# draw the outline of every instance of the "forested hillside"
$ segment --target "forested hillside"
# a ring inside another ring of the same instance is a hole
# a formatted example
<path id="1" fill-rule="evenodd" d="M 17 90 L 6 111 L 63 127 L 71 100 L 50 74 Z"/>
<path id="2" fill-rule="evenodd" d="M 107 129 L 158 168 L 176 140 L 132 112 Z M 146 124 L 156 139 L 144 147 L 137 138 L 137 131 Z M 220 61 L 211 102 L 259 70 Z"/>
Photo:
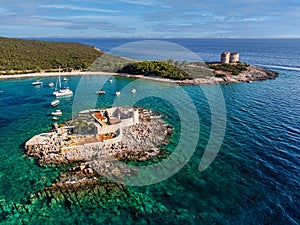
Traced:
<path id="1" fill-rule="evenodd" d="M 24 72 L 39 72 L 40 70 L 57 71 L 59 67 L 63 70 L 78 69 L 86 69 L 103 53 L 91 46 L 76 43 L 56 42 L 50 42 L 31 40 L 26 40 L 10 38 L 4 38 L 0 37 L 0 70 L 1 74 L 10 74 Z"/>
<path id="2" fill-rule="evenodd" d="M 180 68 L 170 64 L 164 61 L 143 61 L 141 62 L 135 62 L 128 65 L 124 67 L 117 72 L 122 73 L 127 73 L 135 75 L 139 75 L 150 76 L 166 78 L 177 80 L 191 79 L 192 77 Z"/>

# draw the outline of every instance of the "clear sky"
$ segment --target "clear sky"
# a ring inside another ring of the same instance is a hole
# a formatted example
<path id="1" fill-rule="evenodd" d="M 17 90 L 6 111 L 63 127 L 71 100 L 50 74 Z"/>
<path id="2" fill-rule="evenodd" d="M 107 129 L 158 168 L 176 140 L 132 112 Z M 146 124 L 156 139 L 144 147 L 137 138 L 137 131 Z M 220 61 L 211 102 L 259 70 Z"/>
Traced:
<path id="1" fill-rule="evenodd" d="M 0 0 L 0 36 L 11 37 L 146 37 L 150 38 L 175 37 L 183 37 L 196 38 L 200 37 L 229 38 L 246 38 L 251 37 L 258 38 L 277 37 L 281 38 L 300 37 L 300 0 L 183 0 L 63 0 Z"/>

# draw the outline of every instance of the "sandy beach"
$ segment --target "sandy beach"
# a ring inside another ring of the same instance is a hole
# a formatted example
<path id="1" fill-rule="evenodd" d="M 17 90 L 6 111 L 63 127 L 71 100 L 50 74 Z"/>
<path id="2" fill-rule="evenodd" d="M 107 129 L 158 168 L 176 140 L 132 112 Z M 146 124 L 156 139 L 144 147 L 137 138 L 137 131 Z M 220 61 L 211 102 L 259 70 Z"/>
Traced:
<path id="1" fill-rule="evenodd" d="M 2 75 L 1 74 L 0 79 L 6 79 L 23 78 L 40 77 L 45 77 L 62 76 L 74 76 L 91 75 L 97 75 L 110 76 L 117 75 L 116 73 L 100 72 L 52 72 L 50 73 L 32 73 L 26 74 L 8 75 Z"/>
<path id="2" fill-rule="evenodd" d="M 91 72 L 87 71 L 83 72 L 63 72 L 41 73 L 20 74 L 16 75 L 1 75 L 0 80 L 3 79 L 28 78 L 35 77 L 41 78 L 43 77 L 64 76 L 83 76 L 87 75 L 108 76 L 116 76 L 121 77 L 141 79 L 154 81 L 159 82 L 176 83 L 180 85 L 205 85 L 227 83 L 247 82 L 267 80 L 268 79 L 275 79 L 278 75 L 278 73 L 272 71 L 267 69 L 256 66 L 250 65 L 247 70 L 238 75 L 232 76 L 228 76 L 221 78 L 213 76 L 200 78 L 196 78 L 189 80 L 173 80 L 165 78 L 155 77 L 140 75 L 124 74 L 120 73 L 104 72 Z"/>
<path id="3" fill-rule="evenodd" d="M 104 76 L 116 76 L 120 77 L 133 78 L 149 80 L 160 82 L 176 83 L 177 81 L 169 79 L 162 78 L 156 77 L 148 77 L 141 75 L 136 75 L 126 74 L 107 72 L 92 72 L 87 71 L 83 72 L 62 72 L 42 73 L 33 73 L 27 74 L 7 75 L 2 75 L 0 76 L 0 80 L 2 79 L 6 79 L 25 78 L 31 78 L 35 77 L 40 78 L 46 77 L 65 76 L 83 76 L 87 75 Z"/>

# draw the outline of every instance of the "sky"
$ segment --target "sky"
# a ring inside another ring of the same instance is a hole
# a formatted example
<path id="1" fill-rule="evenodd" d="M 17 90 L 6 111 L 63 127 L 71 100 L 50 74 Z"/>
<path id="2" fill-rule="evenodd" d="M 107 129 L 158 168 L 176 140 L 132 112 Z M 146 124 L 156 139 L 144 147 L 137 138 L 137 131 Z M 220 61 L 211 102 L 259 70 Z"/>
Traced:
<path id="1" fill-rule="evenodd" d="M 0 36 L 5 37 L 85 37 L 89 38 L 104 37 L 117 37 L 121 38 L 130 37 L 153 38 L 300 38 L 300 0 L 180 0 L 63 0 L 0 0 Z"/>

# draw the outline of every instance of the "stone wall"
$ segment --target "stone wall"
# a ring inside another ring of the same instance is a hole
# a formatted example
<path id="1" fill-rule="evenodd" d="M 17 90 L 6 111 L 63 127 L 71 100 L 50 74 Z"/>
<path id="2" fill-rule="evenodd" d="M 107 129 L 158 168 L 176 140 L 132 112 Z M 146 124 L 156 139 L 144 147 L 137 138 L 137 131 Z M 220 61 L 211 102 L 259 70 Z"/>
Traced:
<path id="1" fill-rule="evenodd" d="M 113 144 L 119 142 L 121 142 L 123 138 L 123 133 L 122 129 L 119 129 L 115 131 L 116 136 L 117 135 L 116 137 L 112 139 L 106 140 L 103 141 L 105 145 L 106 144 Z"/>
<path id="2" fill-rule="evenodd" d="M 102 126 L 101 127 L 97 126 L 98 130 L 98 134 L 114 133 L 115 132 L 119 129 L 121 129 L 125 127 L 131 126 L 139 123 L 139 114 L 138 110 L 134 110 L 130 109 L 129 110 L 125 109 L 121 110 L 121 108 L 117 107 L 113 107 L 115 108 L 111 108 L 107 109 L 107 111 L 110 117 L 114 117 L 119 119 L 122 121 L 120 122 L 112 125 Z M 96 121 L 98 121 L 99 124 L 101 124 L 101 122 L 93 116 Z"/>
<path id="3" fill-rule="evenodd" d="M 122 126 L 123 128 L 126 127 L 134 125 L 133 117 L 127 119 L 123 119 L 122 122 Z"/>
<path id="4" fill-rule="evenodd" d="M 113 133 L 117 130 L 121 128 L 122 128 L 122 122 L 119 122 L 119 123 L 112 125 L 102 126 L 100 129 L 99 127 L 98 134 L 102 134 Z"/>

